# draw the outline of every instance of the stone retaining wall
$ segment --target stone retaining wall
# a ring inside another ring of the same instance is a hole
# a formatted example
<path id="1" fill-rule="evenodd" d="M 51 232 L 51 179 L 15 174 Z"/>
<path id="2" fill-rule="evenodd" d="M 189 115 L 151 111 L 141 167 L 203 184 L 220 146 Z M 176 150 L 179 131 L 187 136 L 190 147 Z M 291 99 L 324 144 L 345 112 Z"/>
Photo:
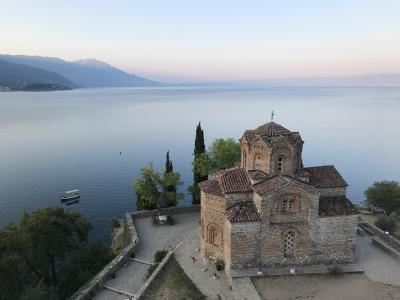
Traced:
<path id="1" fill-rule="evenodd" d="M 379 228 L 371 224 L 367 223 L 359 223 L 358 225 L 363 228 L 365 228 L 372 233 L 377 236 L 381 239 L 387 244 L 395 250 L 400 252 L 400 241 L 390 235 L 387 234 Z"/>
<path id="2" fill-rule="evenodd" d="M 189 205 L 191 206 L 172 207 L 161 209 L 162 214 L 163 213 L 178 214 L 192 212 L 200 211 L 200 205 Z M 133 219 L 136 219 L 150 217 L 154 215 L 154 213 L 158 213 L 158 210 L 141 210 L 143 211 L 132 212 L 131 215 Z"/>
<path id="3" fill-rule="evenodd" d="M 129 245 L 126 247 L 108 264 L 87 284 L 84 286 L 69 299 L 84 300 L 91 299 L 96 292 L 102 288 L 104 284 L 110 277 L 113 274 L 124 265 L 135 250 L 139 242 L 139 240 L 137 232 L 133 222 L 133 219 L 129 213 L 126 213 L 127 229 L 129 233 L 129 239 L 130 237 Z"/>
<path id="4" fill-rule="evenodd" d="M 146 281 L 142 286 L 138 292 L 136 293 L 134 298 L 133 299 L 133 300 L 137 300 L 145 298 L 144 297 L 145 293 L 151 284 L 153 280 L 157 277 L 160 272 L 169 260 L 173 253 L 173 251 L 168 251 L 167 255 L 164 258 L 159 264 L 152 274 Z"/>
<path id="5" fill-rule="evenodd" d="M 88 283 L 86 284 L 72 296 L 69 298 L 76 300 L 88 300 L 92 298 L 97 291 L 101 289 L 106 281 L 129 260 L 130 257 L 134 252 L 139 243 L 138 233 L 137 232 L 133 220 L 140 218 L 150 217 L 159 210 L 150 211 L 147 210 L 129 213 L 125 213 L 127 225 L 127 229 L 129 233 L 129 238 L 128 245 Z M 191 212 L 200 211 L 200 205 L 190 205 L 192 206 L 172 207 L 160 210 L 173 214 L 177 214 Z M 140 290 L 138 294 L 140 298 L 135 297 L 134 299 L 140 299 L 150 283 L 162 268 L 171 255 L 169 252 L 166 258 L 168 258 L 164 263 L 165 257 L 149 279 L 146 282 Z M 141 290 L 145 287 L 143 291 Z"/>

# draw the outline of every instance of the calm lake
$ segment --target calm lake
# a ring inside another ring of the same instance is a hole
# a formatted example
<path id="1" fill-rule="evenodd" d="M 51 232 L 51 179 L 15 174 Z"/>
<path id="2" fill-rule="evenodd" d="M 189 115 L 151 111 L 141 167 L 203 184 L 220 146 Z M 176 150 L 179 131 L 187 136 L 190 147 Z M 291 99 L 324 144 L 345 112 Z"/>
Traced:
<path id="1" fill-rule="evenodd" d="M 28 211 L 51 205 L 60 205 L 60 196 L 65 190 L 77 188 L 81 190 L 81 202 L 67 207 L 85 215 L 95 227 L 91 236 L 108 238 L 107 220 L 113 217 L 122 217 L 124 213 L 136 209 L 132 181 L 142 167 L 151 162 L 157 168 L 163 168 L 166 150 L 170 150 L 175 169 L 181 173 L 184 183 L 180 191 L 185 192 L 192 179 L 191 165 L 195 128 L 200 119 L 208 145 L 214 138 L 227 137 L 240 138 L 245 129 L 253 129 L 269 120 L 271 110 L 275 111 L 274 121 L 293 131 L 299 131 L 304 141 L 303 160 L 305 166 L 334 164 L 349 184 L 348 197 L 356 203 L 364 200 L 363 191 L 376 180 L 400 180 L 400 88 L 281 88 L 259 89 L 203 88 L 123 88 L 117 89 L 88 89 L 54 92 L 0 92 L 0 225 L 9 220 L 18 220 L 24 210 Z M 188 194 L 181 203 L 189 204 L 192 200 Z"/>

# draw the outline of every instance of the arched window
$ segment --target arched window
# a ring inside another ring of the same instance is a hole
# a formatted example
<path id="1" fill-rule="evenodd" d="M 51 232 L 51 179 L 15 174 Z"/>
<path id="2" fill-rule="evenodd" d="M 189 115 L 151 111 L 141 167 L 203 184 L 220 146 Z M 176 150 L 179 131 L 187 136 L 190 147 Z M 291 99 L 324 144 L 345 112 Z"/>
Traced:
<path id="1" fill-rule="evenodd" d="M 221 231 L 217 225 L 213 224 L 208 226 L 207 239 L 208 243 L 211 244 L 219 246 L 221 246 L 222 240 L 222 235 Z"/>
<path id="2" fill-rule="evenodd" d="M 247 166 L 247 156 L 245 150 L 243 153 L 243 167 L 246 168 Z"/>
<path id="3" fill-rule="evenodd" d="M 284 235 L 284 257 L 291 257 L 295 254 L 294 253 L 295 233 L 292 231 L 287 231 Z"/>

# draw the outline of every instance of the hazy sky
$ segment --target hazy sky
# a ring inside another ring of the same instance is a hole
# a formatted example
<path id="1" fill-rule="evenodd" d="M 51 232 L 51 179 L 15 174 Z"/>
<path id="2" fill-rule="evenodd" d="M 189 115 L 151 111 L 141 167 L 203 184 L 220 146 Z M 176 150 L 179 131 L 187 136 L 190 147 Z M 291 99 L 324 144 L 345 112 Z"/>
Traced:
<path id="1" fill-rule="evenodd" d="M 196 0 L 131 1 L 117 0 L 112 1 L 92 0 L 0 0 L 0 53 L 55 56 L 68 60 L 95 58 L 109 63 L 129 72 L 159 80 L 177 81 L 207 80 L 256 79 L 297 76 L 400 73 L 400 0 L 294 0 L 248 1 Z"/>

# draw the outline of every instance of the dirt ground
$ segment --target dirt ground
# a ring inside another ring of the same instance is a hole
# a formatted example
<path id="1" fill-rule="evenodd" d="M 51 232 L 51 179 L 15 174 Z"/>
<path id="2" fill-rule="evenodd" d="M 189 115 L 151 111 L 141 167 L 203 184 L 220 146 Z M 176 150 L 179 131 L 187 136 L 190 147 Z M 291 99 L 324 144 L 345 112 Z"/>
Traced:
<path id="1" fill-rule="evenodd" d="M 298 275 L 274 277 L 268 277 L 253 279 L 253 283 L 264 300 L 301 300 L 305 299 L 338 300 L 400 300 L 400 287 L 397 287 L 371 281 L 365 274 L 346 274 L 344 275 L 308 275 L 306 276 Z"/>

